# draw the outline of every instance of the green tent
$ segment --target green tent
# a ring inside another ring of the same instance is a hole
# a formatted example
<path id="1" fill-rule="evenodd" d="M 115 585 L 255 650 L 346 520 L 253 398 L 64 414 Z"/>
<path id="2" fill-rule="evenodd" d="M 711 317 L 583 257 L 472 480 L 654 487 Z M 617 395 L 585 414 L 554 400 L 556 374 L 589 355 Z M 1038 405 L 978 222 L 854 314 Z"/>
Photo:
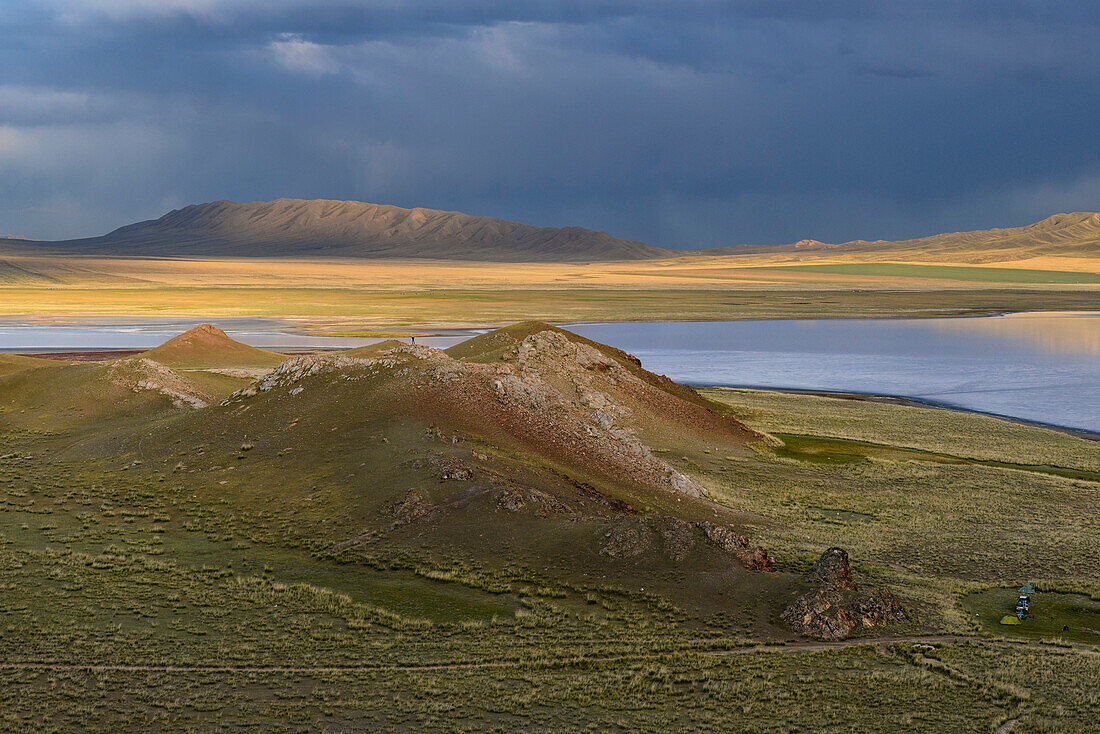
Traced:
<path id="1" fill-rule="evenodd" d="M 1026 594 L 1035 593 L 1038 591 L 1030 584 L 1026 584 L 1018 589 L 1019 593 L 1024 593 Z"/>
<path id="2" fill-rule="evenodd" d="M 1013 615 L 1006 615 L 1001 619 L 1000 624 L 1005 625 L 1018 625 L 1022 623 L 1020 619 Z"/>

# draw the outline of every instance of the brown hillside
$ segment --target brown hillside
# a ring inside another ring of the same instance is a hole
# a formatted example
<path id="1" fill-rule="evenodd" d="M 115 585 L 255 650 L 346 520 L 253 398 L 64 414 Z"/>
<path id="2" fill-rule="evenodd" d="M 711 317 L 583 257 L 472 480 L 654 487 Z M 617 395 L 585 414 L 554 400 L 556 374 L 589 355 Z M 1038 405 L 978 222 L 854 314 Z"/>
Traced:
<path id="1" fill-rule="evenodd" d="M 581 481 L 604 486 L 623 498 L 701 498 L 707 490 L 659 454 L 674 449 L 678 457 L 721 445 L 724 454 L 740 454 L 758 435 L 691 390 L 647 372 L 622 352 L 610 351 L 562 330 L 533 322 L 486 334 L 451 352 L 404 344 L 357 354 L 311 355 L 291 358 L 237 396 L 251 406 L 240 429 L 255 437 L 266 433 L 265 425 L 286 425 L 290 419 L 264 417 L 270 410 L 291 410 L 302 432 L 315 419 L 336 432 L 358 430 L 353 427 L 412 421 L 430 425 L 446 435 L 476 436 L 489 445 L 557 467 Z M 343 406 L 355 406 L 342 425 Z M 495 359 L 481 353 L 488 344 L 494 349 Z"/>
<path id="2" fill-rule="evenodd" d="M 579 227 L 549 228 L 531 226 L 499 219 L 421 208 L 411 209 L 352 201 L 281 199 L 269 202 L 242 203 L 221 201 L 184 207 L 155 220 L 128 225 L 101 237 L 45 244 L 68 252 L 136 256 L 273 256 L 415 258 L 503 261 L 582 261 L 639 259 L 667 255 L 668 251 Z"/>
<path id="3" fill-rule="evenodd" d="M 226 369 L 273 368 L 286 359 L 284 355 L 252 347 L 231 339 L 221 330 L 209 324 L 202 324 L 139 356 L 176 369 Z"/>

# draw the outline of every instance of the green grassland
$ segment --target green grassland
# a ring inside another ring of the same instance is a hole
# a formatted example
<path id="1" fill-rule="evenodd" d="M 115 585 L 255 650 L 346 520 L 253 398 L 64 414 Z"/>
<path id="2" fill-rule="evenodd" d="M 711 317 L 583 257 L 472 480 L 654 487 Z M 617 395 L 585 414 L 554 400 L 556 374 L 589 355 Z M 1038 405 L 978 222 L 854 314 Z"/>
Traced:
<path id="1" fill-rule="evenodd" d="M 962 266 L 904 263 L 839 263 L 836 264 L 768 266 L 769 270 L 906 278 L 923 278 L 943 280 L 1027 284 L 1100 284 L 1100 274 L 1085 272 L 974 266 Z"/>
<path id="2" fill-rule="evenodd" d="M 73 367 L 70 390 L 59 395 L 40 386 L 52 367 L 23 363 L 0 380 L 0 726 L 8 730 L 259 728 L 265 730 L 577 731 L 1088 731 L 1100 717 L 1100 644 L 1075 620 L 1072 637 L 989 625 L 1003 592 L 1024 583 L 1100 601 L 1099 445 L 1075 436 L 964 413 L 868 402 L 743 390 L 702 390 L 698 401 L 715 401 L 766 437 L 747 450 L 653 434 L 649 441 L 675 466 L 697 478 L 780 563 L 778 575 L 734 573 L 695 553 L 678 564 L 651 556 L 608 560 L 589 546 L 609 521 L 518 517 L 469 505 L 430 525 L 390 528 L 378 512 L 410 488 L 437 499 L 448 494 L 433 465 L 493 448 L 470 439 L 441 441 L 428 425 L 389 419 L 355 428 L 386 388 L 382 381 L 335 385 L 322 411 L 262 401 L 184 413 L 159 399 L 87 381 L 92 366 Z M 830 544 L 848 549 L 859 581 L 887 585 L 904 599 L 910 620 L 842 643 L 811 643 L 784 629 L 774 615 L 802 572 Z M 506 445 L 495 458 L 510 476 L 550 491 L 556 475 L 518 445 Z M 473 360 L 499 346 L 486 340 L 466 349 Z M 1057 614 L 1037 595 L 1036 614 Z M 352 548 L 335 541 L 371 536 Z M 302 397 L 321 392 L 317 376 Z"/>

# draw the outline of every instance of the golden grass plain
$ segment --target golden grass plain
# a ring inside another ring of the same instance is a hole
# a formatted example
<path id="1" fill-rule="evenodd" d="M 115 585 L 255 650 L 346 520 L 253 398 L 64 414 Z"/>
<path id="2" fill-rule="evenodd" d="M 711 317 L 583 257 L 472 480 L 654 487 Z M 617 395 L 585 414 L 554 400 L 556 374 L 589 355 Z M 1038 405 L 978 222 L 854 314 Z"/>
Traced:
<path id="1" fill-rule="evenodd" d="M 301 319 L 306 325 L 336 330 L 407 326 L 488 326 L 529 319 L 571 321 L 972 315 L 1022 310 L 1095 310 L 1100 303 L 1099 284 L 1019 282 L 1015 272 L 1082 273 L 1094 278 L 1100 273 L 1100 258 L 1047 256 L 999 263 L 1006 280 L 989 279 L 990 264 L 922 263 L 921 277 L 898 276 L 890 270 L 869 274 L 800 271 L 784 268 L 869 262 L 864 252 L 841 257 L 790 253 L 779 255 L 686 256 L 668 259 L 586 263 L 516 263 L 419 260 L 220 258 L 171 259 L 76 256 L 9 255 L 0 258 L 0 316 L 55 319 L 138 316 L 220 318 L 239 316 L 265 316 Z M 961 279 L 961 268 L 981 268 L 973 281 Z M 944 268 L 944 278 L 929 277 L 926 266 Z"/>

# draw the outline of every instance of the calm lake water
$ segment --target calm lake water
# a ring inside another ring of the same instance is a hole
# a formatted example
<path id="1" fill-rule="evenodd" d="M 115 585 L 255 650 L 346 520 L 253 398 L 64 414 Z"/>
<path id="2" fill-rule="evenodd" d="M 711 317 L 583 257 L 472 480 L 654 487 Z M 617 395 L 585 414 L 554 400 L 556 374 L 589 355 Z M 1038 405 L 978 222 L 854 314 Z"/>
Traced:
<path id="1" fill-rule="evenodd" d="M 688 384 L 780 388 L 870 393 L 903 396 L 1022 419 L 1100 432 L 1100 312 L 1076 314 L 1027 314 L 961 319 L 895 319 L 626 323 L 579 324 L 567 327 L 589 338 L 616 346 L 637 355 L 647 368 Z M 124 323 L 52 324 L 0 321 L 0 350 L 149 348 L 195 325 L 195 321 L 134 321 Z M 213 321 L 235 338 L 252 345 L 272 348 L 360 346 L 379 339 L 318 337 L 289 333 L 287 324 L 261 318 Z M 418 343 L 445 348 L 476 333 L 467 332 L 417 338 Z"/>
<path id="2" fill-rule="evenodd" d="M 646 368 L 687 384 L 779 388 L 874 393 L 915 398 L 962 408 L 1100 433 L 1100 313 L 1081 314 L 1021 314 L 993 317 L 952 319 L 752 321 L 724 322 L 583 324 L 569 327 L 586 337 L 614 345 L 638 356 Z"/>
<path id="3" fill-rule="evenodd" d="M 56 351 L 94 349 L 145 349 L 154 347 L 198 324 L 196 320 L 135 320 L 96 323 L 82 322 L 52 324 L 0 319 L 0 351 Z M 339 348 L 365 346 L 382 340 L 377 338 L 339 337 L 314 336 L 290 331 L 291 324 L 272 319 L 252 318 L 211 320 L 207 322 L 219 327 L 235 339 L 254 346 L 266 348 Z M 456 330 L 453 334 L 433 337 L 418 337 L 416 342 L 438 347 L 446 347 L 482 332 L 474 330 Z"/>

